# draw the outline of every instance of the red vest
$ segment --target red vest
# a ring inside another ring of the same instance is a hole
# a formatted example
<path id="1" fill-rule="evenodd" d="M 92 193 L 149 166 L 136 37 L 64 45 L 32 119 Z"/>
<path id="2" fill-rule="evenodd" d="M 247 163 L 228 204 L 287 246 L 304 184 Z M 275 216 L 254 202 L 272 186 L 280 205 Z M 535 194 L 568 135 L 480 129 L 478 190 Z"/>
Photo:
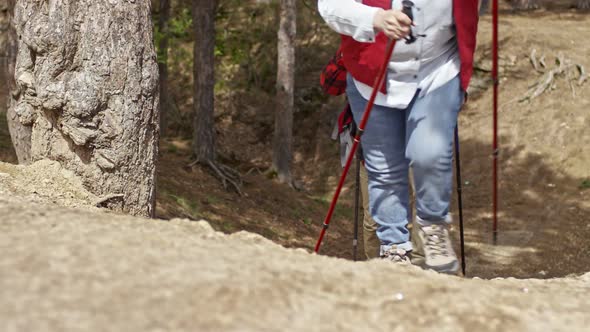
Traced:
<path id="1" fill-rule="evenodd" d="M 343 61 L 348 72 L 357 80 L 372 87 L 384 58 L 388 39 L 383 33 L 378 33 L 374 43 L 362 43 L 355 40 L 349 36 L 342 36 L 341 50 L 343 55 Z M 473 60 L 476 44 L 476 39 L 478 19 L 478 0 L 453 0 L 453 12 L 457 36 L 459 53 L 461 64 L 460 74 L 461 86 L 463 90 L 467 90 L 473 71 Z M 392 0 L 363 0 L 363 4 L 373 7 L 377 7 L 385 9 L 391 9 Z M 381 88 L 381 92 L 386 93 L 385 85 Z"/>

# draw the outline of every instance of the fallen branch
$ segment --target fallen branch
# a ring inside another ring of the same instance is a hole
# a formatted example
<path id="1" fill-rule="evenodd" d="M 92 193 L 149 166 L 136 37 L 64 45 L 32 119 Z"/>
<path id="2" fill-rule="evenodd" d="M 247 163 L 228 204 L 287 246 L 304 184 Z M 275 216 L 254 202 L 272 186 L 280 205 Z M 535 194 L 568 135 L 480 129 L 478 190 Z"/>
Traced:
<path id="1" fill-rule="evenodd" d="M 124 194 L 111 194 L 100 198 L 93 203 L 93 205 L 97 207 L 101 207 L 105 205 L 108 202 L 112 200 L 119 199 L 123 200 L 122 199 L 124 198 Z"/>

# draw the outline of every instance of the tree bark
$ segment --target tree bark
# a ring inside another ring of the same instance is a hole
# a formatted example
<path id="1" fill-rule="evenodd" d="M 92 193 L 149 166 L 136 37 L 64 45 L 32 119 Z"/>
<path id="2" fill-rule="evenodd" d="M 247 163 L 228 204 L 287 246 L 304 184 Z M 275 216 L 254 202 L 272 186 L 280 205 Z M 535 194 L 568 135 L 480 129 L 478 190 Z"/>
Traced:
<path id="1" fill-rule="evenodd" d="M 14 76 L 17 47 L 16 34 L 12 22 L 15 0 L 0 0 L 0 88 L 0 116 L 5 116 L 7 121 L 9 131 L 18 162 L 21 164 L 29 164 L 31 157 L 30 153 L 31 147 L 31 123 L 27 117 L 20 118 L 15 112 L 13 100 L 10 93 L 16 91 Z"/>
<path id="2" fill-rule="evenodd" d="M 577 3 L 577 8 L 583 10 L 589 10 L 590 8 L 590 0 L 578 0 Z"/>
<path id="3" fill-rule="evenodd" d="M 88 190 L 101 197 L 111 196 L 116 198 L 105 201 L 104 206 L 136 215 L 153 216 L 155 199 L 155 168 L 157 155 L 159 127 L 158 107 L 159 103 L 158 82 L 158 70 L 153 40 L 149 0 L 120 1 L 71 0 L 39 1 L 35 0 L 18 0 L 15 9 L 15 25 L 18 38 L 18 51 L 15 74 L 16 90 L 13 94 L 15 111 L 21 118 L 26 115 L 32 124 L 31 156 L 33 161 L 46 158 L 57 161 L 80 177 Z"/>
<path id="4" fill-rule="evenodd" d="M 4 111 L 6 104 L 4 103 L 7 99 L 8 93 L 8 89 L 6 89 L 9 75 L 8 62 L 13 52 L 14 40 L 11 36 L 11 19 L 14 6 L 11 0 L 0 0 L 0 63 L 1 67 L 0 74 L 0 95 L 3 102 L 0 109 Z"/>
<path id="5" fill-rule="evenodd" d="M 8 63 L 12 53 L 13 53 L 13 44 L 11 36 L 11 21 L 13 8 L 13 4 L 8 0 L 0 0 L 0 64 L 1 68 L 0 73 L 0 100 L 2 104 L 0 108 L 4 113 L 7 103 L 8 95 L 8 91 L 7 87 L 9 74 Z"/>
<path id="6" fill-rule="evenodd" d="M 194 89 L 193 140 L 192 144 L 195 160 L 191 165 L 198 164 L 210 168 L 213 173 L 222 183 L 225 188 L 233 187 L 241 196 L 241 180 L 238 172 L 229 167 L 217 162 L 214 113 L 215 88 L 215 18 L 217 10 L 218 0 L 193 0 L 192 13 L 195 40 L 194 47 L 194 59 L 193 63 Z"/>
<path id="7" fill-rule="evenodd" d="M 539 4 L 538 0 L 512 0 L 512 4 L 513 8 L 520 10 L 528 10 L 535 9 L 539 8 Z"/>
<path id="8" fill-rule="evenodd" d="M 168 115 L 170 107 L 168 85 L 168 60 L 169 38 L 170 0 L 160 0 L 159 5 L 159 12 L 158 27 L 159 31 L 162 35 L 158 45 L 159 55 L 158 63 L 160 78 L 160 133 L 163 137 L 166 133 L 168 119 Z"/>
<path id="9" fill-rule="evenodd" d="M 273 151 L 273 168 L 277 173 L 279 181 L 283 183 L 291 183 L 292 179 L 291 169 L 293 152 L 292 150 L 294 95 L 295 57 L 296 13 L 296 0 L 280 0 L 280 20 L 278 34 L 278 58 L 276 106 L 275 125 Z"/>
<path id="10" fill-rule="evenodd" d="M 214 115 L 214 105 L 215 63 L 214 59 L 215 41 L 215 16 L 218 0 L 193 0 L 193 6 L 192 11 L 195 41 L 194 46 L 194 65 L 193 69 L 194 81 L 194 86 L 193 151 L 197 161 L 202 163 L 215 161 L 216 157 Z"/>

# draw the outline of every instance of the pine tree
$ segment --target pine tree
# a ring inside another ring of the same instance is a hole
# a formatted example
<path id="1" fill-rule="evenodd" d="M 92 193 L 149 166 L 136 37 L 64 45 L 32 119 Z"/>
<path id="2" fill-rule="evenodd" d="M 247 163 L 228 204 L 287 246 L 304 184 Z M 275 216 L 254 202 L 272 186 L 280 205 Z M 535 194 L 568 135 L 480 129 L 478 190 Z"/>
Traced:
<path id="1" fill-rule="evenodd" d="M 292 150 L 294 95 L 295 53 L 296 19 L 296 0 L 280 0 L 280 21 L 278 33 L 278 64 L 276 90 L 277 88 L 276 104 L 275 127 L 273 145 L 273 168 L 277 173 L 279 182 L 292 184 L 292 176 L 291 172 L 293 151 Z"/>
<path id="2" fill-rule="evenodd" d="M 200 164 L 209 167 L 220 180 L 226 188 L 230 185 L 240 194 L 240 178 L 237 172 L 217 161 L 214 114 L 215 58 L 214 60 L 215 42 L 215 18 L 218 2 L 217 0 L 193 0 L 192 14 L 195 40 L 194 47 L 194 62 L 193 66 L 194 88 L 193 140 L 192 144 L 195 161 L 192 165 Z"/>

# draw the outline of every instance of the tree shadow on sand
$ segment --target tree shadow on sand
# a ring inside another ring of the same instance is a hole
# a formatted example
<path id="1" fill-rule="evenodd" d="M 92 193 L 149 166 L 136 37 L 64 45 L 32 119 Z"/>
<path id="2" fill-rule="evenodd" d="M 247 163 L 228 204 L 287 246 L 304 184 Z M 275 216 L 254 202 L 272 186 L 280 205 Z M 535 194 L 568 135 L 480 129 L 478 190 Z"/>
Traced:
<path id="1" fill-rule="evenodd" d="M 475 140 L 467 140 L 462 142 L 464 181 L 468 181 L 463 185 L 466 232 L 466 251 L 469 276 L 490 277 L 546 278 L 585 273 L 590 270 L 590 207 L 588 203 L 590 196 L 590 190 L 584 188 L 586 179 L 572 177 L 546 163 L 542 154 L 524 154 L 524 145 L 513 148 L 503 148 L 499 160 L 499 208 L 498 219 L 499 229 L 497 245 L 493 244 L 492 227 L 492 163 L 490 145 Z"/>

